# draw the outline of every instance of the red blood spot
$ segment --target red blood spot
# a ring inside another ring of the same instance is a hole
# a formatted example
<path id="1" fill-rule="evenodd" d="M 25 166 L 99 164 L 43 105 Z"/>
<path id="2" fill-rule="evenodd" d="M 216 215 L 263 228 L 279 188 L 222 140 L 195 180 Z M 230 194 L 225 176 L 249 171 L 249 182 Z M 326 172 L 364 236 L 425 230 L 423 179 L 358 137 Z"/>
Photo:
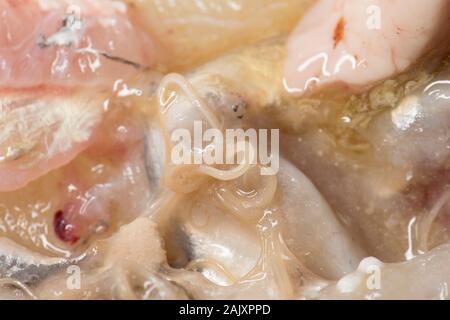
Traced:
<path id="1" fill-rule="evenodd" d="M 60 210 L 55 213 L 54 220 L 54 230 L 60 240 L 72 244 L 76 243 L 79 239 L 79 236 L 76 235 L 74 226 L 70 223 L 69 219 L 67 219 L 67 215 L 64 210 Z"/>
<path id="2" fill-rule="evenodd" d="M 346 23 L 344 18 L 342 17 L 341 17 L 336 26 L 334 31 L 333 38 L 334 44 L 334 48 L 336 48 L 336 47 L 343 38 L 344 36 L 344 31 L 345 25 Z"/>

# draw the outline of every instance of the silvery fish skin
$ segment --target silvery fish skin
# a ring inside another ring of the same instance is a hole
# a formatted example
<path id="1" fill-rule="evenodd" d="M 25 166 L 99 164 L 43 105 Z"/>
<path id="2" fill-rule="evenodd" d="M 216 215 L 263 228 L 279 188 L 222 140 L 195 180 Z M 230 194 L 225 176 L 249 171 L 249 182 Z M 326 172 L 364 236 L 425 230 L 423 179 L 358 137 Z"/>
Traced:
<path id="1" fill-rule="evenodd" d="M 6 238 L 0 238 L 0 278 L 10 278 L 18 280 L 27 285 L 35 285 L 47 277 L 52 273 L 63 268 L 73 262 L 64 258 L 57 258 L 45 256 L 41 254 L 33 252 L 25 248 Z"/>

